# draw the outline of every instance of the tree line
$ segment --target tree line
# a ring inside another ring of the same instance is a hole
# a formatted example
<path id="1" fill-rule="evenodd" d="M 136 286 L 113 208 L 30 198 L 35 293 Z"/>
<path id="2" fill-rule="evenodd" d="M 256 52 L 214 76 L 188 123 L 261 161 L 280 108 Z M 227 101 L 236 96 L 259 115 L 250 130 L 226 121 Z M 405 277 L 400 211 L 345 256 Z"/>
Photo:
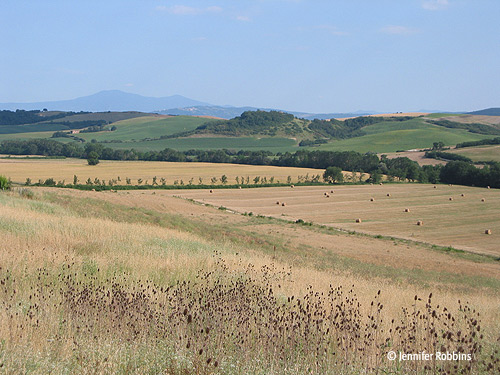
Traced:
<path id="1" fill-rule="evenodd" d="M 500 163 L 493 163 L 483 168 L 477 168 L 468 162 L 460 161 L 453 161 L 444 166 L 422 166 L 406 157 L 402 157 L 390 159 L 383 155 L 379 157 L 373 153 L 360 153 L 352 151 L 317 151 L 299 150 L 295 152 L 278 153 L 274 154 L 268 151 L 195 150 L 179 151 L 168 148 L 160 151 L 115 150 L 98 143 L 88 143 L 84 146 L 74 143 L 64 144 L 56 141 L 45 139 L 35 139 L 31 140 L 5 140 L 0 145 L 0 154 L 17 155 L 37 155 L 73 157 L 77 158 L 111 160 L 135 160 L 181 162 L 201 162 L 300 167 L 319 169 L 326 169 L 331 166 L 347 171 L 371 174 L 370 182 L 379 182 L 382 175 L 387 175 L 391 179 L 436 183 L 440 182 L 467 185 L 500 187 Z"/>

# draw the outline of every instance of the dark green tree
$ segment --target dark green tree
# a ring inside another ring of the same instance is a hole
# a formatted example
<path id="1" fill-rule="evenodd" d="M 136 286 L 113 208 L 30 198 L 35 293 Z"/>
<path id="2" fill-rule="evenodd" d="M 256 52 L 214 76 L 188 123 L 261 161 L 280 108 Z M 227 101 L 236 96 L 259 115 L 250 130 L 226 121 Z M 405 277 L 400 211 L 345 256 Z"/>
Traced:
<path id="1" fill-rule="evenodd" d="M 326 168 L 326 169 L 323 175 L 323 178 L 325 182 L 332 183 L 342 183 L 344 179 L 343 176 L 342 169 L 338 167 L 332 167 L 334 166 Z"/>
<path id="2" fill-rule="evenodd" d="M 96 151 L 92 151 L 88 153 L 87 159 L 88 165 L 97 165 L 99 162 L 99 156 Z"/>

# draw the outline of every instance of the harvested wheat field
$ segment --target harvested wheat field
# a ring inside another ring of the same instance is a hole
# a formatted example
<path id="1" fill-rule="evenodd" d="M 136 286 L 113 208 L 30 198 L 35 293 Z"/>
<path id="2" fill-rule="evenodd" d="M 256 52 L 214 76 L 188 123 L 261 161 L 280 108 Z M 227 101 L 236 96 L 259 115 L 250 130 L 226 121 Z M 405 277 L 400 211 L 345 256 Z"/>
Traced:
<path id="1" fill-rule="evenodd" d="M 368 234 L 390 236 L 418 241 L 496 256 L 500 256 L 500 191 L 493 189 L 440 185 L 435 190 L 434 185 L 424 184 L 386 184 L 371 186 L 336 186 L 329 199 L 325 199 L 324 192 L 331 190 L 327 187 L 264 188 L 256 190 L 214 190 L 213 195 L 205 191 L 177 191 L 169 193 L 218 206 L 223 206 L 242 213 L 248 212 L 293 220 L 301 219 L 305 221 Z M 286 207 L 276 205 L 275 201 L 286 202 Z M 492 235 L 485 235 L 485 229 L 491 229 Z M 417 226 L 417 221 L 423 221 L 424 225 Z M 355 223 L 358 218 L 362 219 L 362 223 Z"/>
<path id="2" fill-rule="evenodd" d="M 68 184 L 73 182 L 74 174 L 78 177 L 79 183 L 84 183 L 89 177 L 92 181 L 96 178 L 107 181 L 114 179 L 122 180 L 121 184 L 125 185 L 126 178 L 130 178 L 133 185 L 137 184 L 137 179 L 142 179 L 143 183 L 151 182 L 156 175 L 159 185 L 161 177 L 166 179 L 166 184 L 171 185 L 182 180 L 187 185 L 191 179 L 193 184 L 199 184 L 199 178 L 203 179 L 203 184 L 212 184 L 211 179 L 215 177 L 219 184 L 221 175 L 226 175 L 230 184 L 236 184 L 236 178 L 249 178 L 249 183 L 253 183 L 253 179 L 258 176 L 267 179 L 274 178 L 274 182 L 286 182 L 289 175 L 292 181 L 297 181 L 298 176 L 309 176 L 323 174 L 322 170 L 303 168 L 241 165 L 217 163 L 197 163 L 130 161 L 112 161 L 104 160 L 95 166 L 89 166 L 86 160 L 80 159 L 18 160 L 8 159 L 0 159 L 0 174 L 10 177 L 15 182 L 24 183 L 28 177 L 33 183 L 50 178 L 59 181 L 64 181 Z"/>

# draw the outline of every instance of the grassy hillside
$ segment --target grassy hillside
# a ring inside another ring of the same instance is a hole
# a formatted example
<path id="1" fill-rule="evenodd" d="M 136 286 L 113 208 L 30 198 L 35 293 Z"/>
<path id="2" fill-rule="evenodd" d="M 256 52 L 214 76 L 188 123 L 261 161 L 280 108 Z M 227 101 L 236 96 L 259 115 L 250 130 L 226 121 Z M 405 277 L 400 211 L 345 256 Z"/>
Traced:
<path id="1" fill-rule="evenodd" d="M 495 161 L 500 162 L 500 145 L 487 145 L 489 146 L 472 147 L 460 148 L 451 150 L 450 152 L 466 156 L 477 162 L 480 161 Z"/>
<path id="2" fill-rule="evenodd" d="M 204 123 L 214 121 L 209 119 L 196 117 L 184 116 L 163 117 L 153 116 L 143 117 L 119 121 L 113 124 L 117 129 L 111 132 L 83 133 L 78 136 L 87 140 L 95 139 L 99 141 L 120 140 L 132 140 L 139 141 L 148 138 L 158 138 L 165 135 L 169 135 L 181 132 L 192 130 Z"/>
<path id="3" fill-rule="evenodd" d="M 362 129 L 366 134 L 364 136 L 331 142 L 320 146 L 319 149 L 326 150 L 351 150 L 361 152 L 394 152 L 400 150 L 406 150 L 431 147 L 434 141 L 442 141 L 447 145 L 452 145 L 469 140 L 480 140 L 488 137 L 484 135 L 471 133 L 462 129 L 451 129 L 427 123 L 421 118 L 416 118 L 411 120 L 399 122 L 383 122 L 368 126 Z"/>

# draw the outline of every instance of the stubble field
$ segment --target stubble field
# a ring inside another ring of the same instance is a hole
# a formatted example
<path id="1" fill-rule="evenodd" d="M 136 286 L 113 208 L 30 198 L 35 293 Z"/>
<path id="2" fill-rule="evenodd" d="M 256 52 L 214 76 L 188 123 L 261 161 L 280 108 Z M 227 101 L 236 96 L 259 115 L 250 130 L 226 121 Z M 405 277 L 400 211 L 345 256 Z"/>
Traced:
<path id="1" fill-rule="evenodd" d="M 263 188 L 257 191 L 247 190 L 214 190 L 214 194 L 206 190 L 194 191 L 173 191 L 169 193 L 218 206 L 223 206 L 242 213 L 247 212 L 292 220 L 302 220 L 352 231 L 357 231 L 376 235 L 391 236 L 418 241 L 500 257 L 500 222 L 499 218 L 500 206 L 500 194 L 499 190 L 459 186 L 420 184 L 385 184 L 381 185 L 298 187 Z M 491 234 L 484 234 L 487 229 L 491 230 Z M 417 225 L 417 221 L 422 221 L 424 225 Z M 356 219 L 361 219 L 361 223 L 356 223 Z"/>

